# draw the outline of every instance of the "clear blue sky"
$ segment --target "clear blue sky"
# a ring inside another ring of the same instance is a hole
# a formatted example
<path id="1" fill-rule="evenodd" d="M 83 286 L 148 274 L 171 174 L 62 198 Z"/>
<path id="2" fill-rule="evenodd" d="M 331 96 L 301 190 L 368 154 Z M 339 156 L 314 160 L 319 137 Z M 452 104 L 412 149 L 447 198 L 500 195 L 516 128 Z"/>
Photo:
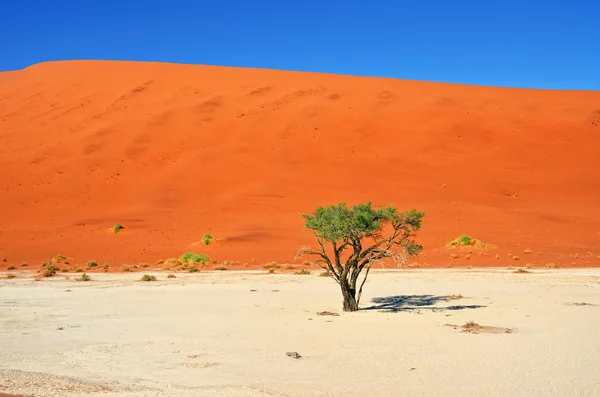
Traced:
<path id="1" fill-rule="evenodd" d="M 102 59 L 156 61 L 254 67 L 361 75 L 501 86 L 600 90 L 600 0 L 344 0 L 148 0 L 77 0 L 0 0 L 0 70 L 19 69 L 41 61 L 75 59 Z"/>

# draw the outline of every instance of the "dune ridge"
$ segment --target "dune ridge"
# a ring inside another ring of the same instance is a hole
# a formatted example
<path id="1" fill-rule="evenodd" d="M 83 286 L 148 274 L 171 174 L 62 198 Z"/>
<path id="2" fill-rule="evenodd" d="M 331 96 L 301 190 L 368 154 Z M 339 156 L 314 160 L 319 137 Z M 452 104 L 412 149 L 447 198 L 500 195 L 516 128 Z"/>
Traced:
<path id="1" fill-rule="evenodd" d="M 60 253 L 82 262 L 94 260 L 120 267 L 124 263 L 152 262 L 189 251 L 203 252 L 220 261 L 235 260 L 259 268 L 266 261 L 291 262 L 300 246 L 312 243 L 312 235 L 302 227 L 301 214 L 319 205 L 371 201 L 377 205 L 395 204 L 400 209 L 416 208 L 427 213 L 419 240 L 426 247 L 418 262 L 423 266 L 483 266 L 534 265 L 589 266 L 600 263 L 600 92 L 515 89 L 256 69 L 115 61 L 67 61 L 38 64 L 19 71 L 0 73 L 0 256 L 2 268 L 25 260 L 32 265 Z M 444 244 L 465 233 L 494 246 L 488 251 L 451 251 Z M 205 232 L 214 235 L 214 244 L 206 248 L 200 241 Z M 116 222 L 126 227 L 116 235 L 111 229 Z"/>

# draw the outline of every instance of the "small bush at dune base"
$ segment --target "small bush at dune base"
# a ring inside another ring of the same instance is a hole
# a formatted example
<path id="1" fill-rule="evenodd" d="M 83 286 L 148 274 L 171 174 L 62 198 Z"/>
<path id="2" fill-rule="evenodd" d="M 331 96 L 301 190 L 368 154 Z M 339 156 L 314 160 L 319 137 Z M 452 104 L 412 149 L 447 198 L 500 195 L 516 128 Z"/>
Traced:
<path id="1" fill-rule="evenodd" d="M 299 270 L 294 273 L 294 274 L 299 275 L 309 275 L 311 274 L 310 270 L 306 269 L 301 269 L 303 270 Z"/>
<path id="2" fill-rule="evenodd" d="M 197 267 L 193 265 L 190 265 L 188 268 L 188 272 L 193 273 L 197 272 L 199 271 Z"/>
<path id="3" fill-rule="evenodd" d="M 318 275 L 321 277 L 330 277 L 331 275 L 329 271 L 325 271 L 321 273 Z"/>
<path id="4" fill-rule="evenodd" d="M 8 270 L 14 270 L 15 268 L 15 266 L 11 265 L 12 266 L 8 266 L 7 269 Z"/>
<path id="5" fill-rule="evenodd" d="M 185 252 L 179 259 L 182 263 L 193 264 L 198 264 L 203 265 L 209 262 L 210 258 L 205 254 L 198 254 L 190 252 Z"/>
<path id="6" fill-rule="evenodd" d="M 223 265 L 218 265 L 214 267 L 214 270 L 224 271 L 227 270 L 227 267 Z"/>
<path id="7" fill-rule="evenodd" d="M 156 281 L 156 277 L 152 275 L 144 274 L 141 279 L 141 281 L 145 281 L 147 282 L 152 281 Z"/>
<path id="8" fill-rule="evenodd" d="M 131 271 L 131 267 L 127 265 L 123 265 L 122 267 L 122 271 L 126 272 L 130 272 Z"/>
<path id="9" fill-rule="evenodd" d="M 42 273 L 42 276 L 45 277 L 50 277 L 55 275 L 57 271 L 57 268 L 53 265 L 52 265 L 45 267 L 45 268 Z"/>
<path id="10" fill-rule="evenodd" d="M 79 267 L 77 267 L 73 270 L 78 273 L 83 272 L 83 268 Z"/>
<path id="11" fill-rule="evenodd" d="M 169 278 L 176 278 L 176 277 L 174 274 L 170 274 L 166 277 Z"/>
<path id="12" fill-rule="evenodd" d="M 118 233 L 120 230 L 124 229 L 124 226 L 118 223 L 114 225 L 113 229 L 112 229 L 114 233 Z"/>
<path id="13" fill-rule="evenodd" d="M 79 276 L 80 277 L 75 278 L 76 281 L 86 282 L 91 280 L 91 277 L 85 273 L 84 273 Z"/>
<path id="14" fill-rule="evenodd" d="M 14 274 L 6 274 L 6 279 L 12 279 L 16 278 L 16 275 Z"/>

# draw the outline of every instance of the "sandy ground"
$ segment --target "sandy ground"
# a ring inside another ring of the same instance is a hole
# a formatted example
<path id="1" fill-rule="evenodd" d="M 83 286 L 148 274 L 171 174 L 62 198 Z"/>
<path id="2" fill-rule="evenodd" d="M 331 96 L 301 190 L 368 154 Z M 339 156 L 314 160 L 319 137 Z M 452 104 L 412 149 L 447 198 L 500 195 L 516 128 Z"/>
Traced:
<path id="1" fill-rule="evenodd" d="M 513 89 L 269 70 L 114 61 L 47 62 L 0 76 L 0 270 L 25 261 L 34 266 L 58 254 L 67 255 L 79 266 L 91 260 L 119 269 L 123 264 L 150 263 L 192 251 L 204 251 L 218 261 L 238 261 L 258 268 L 268 261 L 291 262 L 300 246 L 314 243 L 312 235 L 302 227 L 302 213 L 311 212 L 318 205 L 371 201 L 376 205 L 394 205 L 403 210 L 414 208 L 427 212 L 419 238 L 425 249 L 419 261 L 423 266 L 470 265 L 469 252 L 452 259 L 444 244 L 464 233 L 497 247 L 487 256 L 478 258 L 476 266 L 509 266 L 513 256 L 539 264 L 555 263 L 563 267 L 600 266 L 600 173 L 592 171 L 600 168 L 600 91 L 564 91 Z M 214 244 L 207 248 L 198 243 L 206 232 L 214 235 Z M 126 227 L 116 235 L 110 229 L 118 222 Z M 527 248 L 536 256 L 525 259 Z"/>
<path id="2" fill-rule="evenodd" d="M 274 275 L 245 272 L 182 274 L 168 280 L 165 273 L 156 273 L 157 282 L 138 283 L 139 274 L 98 274 L 88 283 L 66 280 L 61 276 L 36 282 L 22 274 L 14 280 L 0 280 L 0 392 L 41 396 L 323 396 L 596 396 L 600 387 L 600 269 L 531 270 L 530 274 L 516 274 L 509 270 L 411 270 L 373 273 L 366 289 L 362 307 L 371 309 L 349 314 L 340 312 L 340 297 L 334 281 L 316 276 Z M 465 334 L 444 324 L 462 325 L 469 320 L 481 325 L 512 328 L 513 334 Z M 320 316 L 315 313 L 326 310 L 341 314 L 337 316 Z M 293 350 L 303 356 L 296 360 L 284 355 Z M 462 294 L 462 298 L 447 297 Z"/>

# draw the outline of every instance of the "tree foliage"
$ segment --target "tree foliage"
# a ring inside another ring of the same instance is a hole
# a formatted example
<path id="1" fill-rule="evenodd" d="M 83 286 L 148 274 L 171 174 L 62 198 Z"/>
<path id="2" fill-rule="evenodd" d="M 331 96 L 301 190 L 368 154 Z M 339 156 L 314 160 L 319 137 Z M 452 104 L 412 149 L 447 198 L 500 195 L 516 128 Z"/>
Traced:
<path id="1" fill-rule="evenodd" d="M 374 209 L 370 202 L 355 205 L 350 208 L 343 202 L 339 204 L 316 208 L 313 214 L 304 214 L 305 227 L 312 230 L 318 245 L 316 248 L 304 247 L 299 251 L 299 256 L 313 255 L 317 257 L 317 263 L 329 272 L 334 280 L 340 285 L 344 299 L 344 311 L 357 311 L 362 289 L 372 265 L 387 259 L 402 267 L 409 258 L 418 255 L 423 248 L 413 239 L 420 228 L 424 213 L 415 210 L 400 212 L 391 206 Z M 356 289 L 358 279 L 364 269 L 365 273 L 358 290 Z"/>

